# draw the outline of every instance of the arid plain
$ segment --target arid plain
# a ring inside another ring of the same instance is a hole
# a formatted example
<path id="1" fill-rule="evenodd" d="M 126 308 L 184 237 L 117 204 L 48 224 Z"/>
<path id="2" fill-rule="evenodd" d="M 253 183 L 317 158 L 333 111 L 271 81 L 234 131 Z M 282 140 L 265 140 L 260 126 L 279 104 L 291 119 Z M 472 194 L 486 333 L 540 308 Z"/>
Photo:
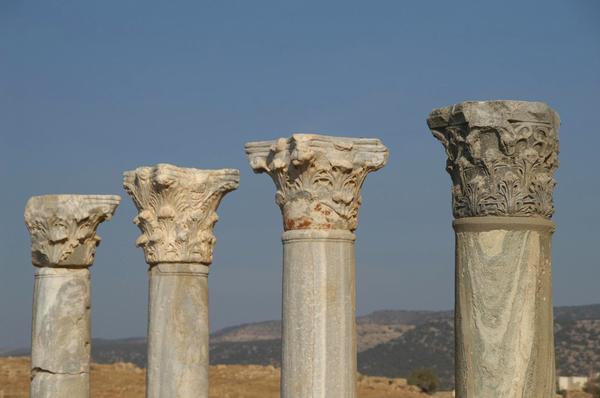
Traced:
<path id="1" fill-rule="evenodd" d="M 210 375 L 211 381 L 210 398 L 274 398 L 279 397 L 279 369 L 269 366 L 247 365 L 219 365 L 210 367 Z M 92 398 L 143 398 L 145 390 L 144 380 L 146 371 L 128 363 L 117 363 L 112 365 L 92 364 L 91 377 Z M 7 357 L 0 359 L 0 398 L 23 398 L 28 397 L 29 376 L 29 359 L 25 357 Z M 406 385 L 405 379 L 394 379 L 360 376 L 359 381 L 359 398 L 424 398 L 430 396 L 420 392 L 418 388 Z M 452 396 L 447 393 L 440 393 L 439 397 Z"/>

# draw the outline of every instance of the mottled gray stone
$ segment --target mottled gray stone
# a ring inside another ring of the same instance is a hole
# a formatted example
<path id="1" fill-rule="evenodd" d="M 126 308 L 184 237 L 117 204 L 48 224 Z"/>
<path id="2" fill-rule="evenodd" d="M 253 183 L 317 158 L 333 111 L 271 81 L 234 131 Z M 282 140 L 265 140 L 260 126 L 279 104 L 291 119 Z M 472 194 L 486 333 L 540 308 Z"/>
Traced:
<path id="1" fill-rule="evenodd" d="M 204 170 L 177 167 L 169 164 L 160 164 L 150 167 L 142 167 L 124 173 L 124 187 L 132 198 L 139 211 L 133 222 L 143 231 L 136 244 L 144 249 L 146 260 L 150 266 L 149 277 L 148 371 L 146 397 L 151 398 L 208 398 L 209 384 L 208 375 L 209 347 L 208 275 L 216 239 L 212 230 L 218 219 L 216 212 L 218 206 L 225 194 L 236 189 L 239 184 L 239 171 L 234 169 Z"/>
<path id="2" fill-rule="evenodd" d="M 554 211 L 552 194 L 555 186 L 554 173 L 558 167 L 559 142 L 558 137 L 560 122 L 558 114 L 544 103 L 520 101 L 481 101 L 462 103 L 432 111 L 428 119 L 429 126 L 434 135 L 444 146 L 448 157 L 447 170 L 453 179 L 453 209 L 455 218 L 477 216 L 518 216 L 551 217 Z"/>
<path id="3" fill-rule="evenodd" d="M 554 229 L 554 223 L 544 219 L 505 217 L 475 217 L 456 220 L 454 226 L 456 233 L 456 387 L 457 397 L 508 397 L 513 398 L 554 397 L 555 387 L 555 373 L 551 281 L 551 235 Z"/>
<path id="4" fill-rule="evenodd" d="M 119 196 L 83 195 L 49 195 L 30 198 L 25 211 L 26 223 L 31 234 L 32 246 L 32 261 L 36 267 L 33 307 L 31 375 L 30 396 L 34 398 L 67 397 L 89 397 L 90 338 L 90 273 L 88 267 L 92 265 L 95 249 L 101 239 L 95 234 L 98 224 L 112 216 L 120 200 Z"/>
<path id="5" fill-rule="evenodd" d="M 559 117 L 549 106 L 539 102 L 511 101 L 471 101 L 435 110 L 428 117 L 428 124 L 434 135 L 444 146 L 448 157 L 447 168 L 453 183 L 452 193 L 456 244 L 456 307 L 455 316 L 456 344 L 456 395 L 460 398 L 549 398 L 555 396 L 555 373 L 551 281 L 551 236 L 555 226 L 549 219 L 554 212 L 553 200 L 554 174 L 558 166 L 558 141 Z"/>
<path id="6" fill-rule="evenodd" d="M 282 398 L 355 398 L 357 393 L 356 375 L 355 269 L 354 232 L 358 224 L 358 213 L 361 202 L 360 189 L 367 175 L 385 165 L 388 157 L 387 148 L 377 139 L 332 137 L 313 134 L 294 134 L 292 138 L 248 143 L 245 148 L 252 168 L 256 173 L 264 172 L 270 175 L 277 188 L 276 201 L 282 211 L 284 231 L 283 240 L 284 253 L 283 264 L 283 339 L 281 393 Z"/>

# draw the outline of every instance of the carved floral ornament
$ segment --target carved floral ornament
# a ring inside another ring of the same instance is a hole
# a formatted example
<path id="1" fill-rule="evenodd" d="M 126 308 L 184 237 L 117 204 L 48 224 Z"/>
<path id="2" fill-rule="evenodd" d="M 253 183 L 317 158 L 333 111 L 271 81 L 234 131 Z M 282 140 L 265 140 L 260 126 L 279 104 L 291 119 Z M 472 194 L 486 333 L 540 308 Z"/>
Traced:
<path id="1" fill-rule="evenodd" d="M 361 203 L 360 189 L 368 173 L 378 170 L 386 164 L 388 156 L 388 149 L 377 139 L 331 137 L 312 134 L 294 134 L 290 139 L 283 138 L 273 141 L 254 142 L 246 144 L 246 152 L 249 157 L 251 167 L 257 173 L 265 172 L 271 176 L 277 188 L 276 201 L 282 212 L 285 230 L 306 229 L 343 229 L 353 231 L 357 228 L 359 207 Z"/>
<path id="2" fill-rule="evenodd" d="M 32 264 L 39 267 L 89 267 L 93 262 L 96 248 L 101 240 L 96 234 L 96 229 L 100 223 L 111 218 L 120 202 L 120 196 L 104 195 L 46 195 L 30 197 L 25 210 L 25 221 L 31 237 L 32 249 Z"/>
<path id="3" fill-rule="evenodd" d="M 529 216 L 550 218 L 554 212 L 553 193 L 555 185 L 554 173 L 558 167 L 558 156 L 559 150 L 558 133 L 560 122 L 558 115 L 545 104 L 537 102 L 505 101 L 467 102 L 433 111 L 428 118 L 428 124 L 434 135 L 444 146 L 448 157 L 447 168 L 453 182 L 453 211 L 456 218 L 479 216 Z"/>
<path id="4" fill-rule="evenodd" d="M 135 244 L 144 249 L 146 260 L 149 264 L 164 263 L 199 263 L 208 265 L 212 262 L 213 250 L 216 239 L 213 233 L 213 228 L 218 219 L 216 209 L 225 194 L 236 189 L 239 185 L 239 171 L 234 169 L 204 170 L 177 167 L 169 164 L 160 164 L 150 167 L 142 167 L 124 173 L 124 188 L 132 198 L 139 212 L 133 221 L 142 232 Z"/>

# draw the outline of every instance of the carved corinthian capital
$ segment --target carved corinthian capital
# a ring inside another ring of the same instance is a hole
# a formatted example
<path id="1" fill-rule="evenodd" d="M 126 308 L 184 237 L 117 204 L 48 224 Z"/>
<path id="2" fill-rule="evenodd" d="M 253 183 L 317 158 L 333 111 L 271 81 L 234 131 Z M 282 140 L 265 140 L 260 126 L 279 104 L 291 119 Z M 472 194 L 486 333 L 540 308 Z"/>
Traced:
<path id="1" fill-rule="evenodd" d="M 277 188 L 276 201 L 282 211 L 285 230 L 308 229 L 343 229 L 353 231 L 357 228 L 358 213 L 361 202 L 360 189 L 367 174 L 384 166 L 388 157 L 388 149 L 377 139 L 331 137 L 311 134 L 294 134 L 290 139 L 281 138 L 275 141 L 252 142 L 245 145 L 251 166 L 256 173 L 265 172 L 271 176 Z"/>
<path id="2" fill-rule="evenodd" d="M 120 196 L 104 195 L 46 195 L 30 197 L 25 210 L 25 222 L 30 233 L 32 246 L 32 264 L 38 267 L 88 267 L 92 265 L 96 249 L 101 239 L 96 234 L 96 229 L 100 223 L 111 218 L 120 202 Z"/>
<path id="3" fill-rule="evenodd" d="M 239 171 L 234 169 L 206 170 L 178 167 L 168 164 L 160 164 L 150 167 L 142 167 L 124 173 L 124 188 L 132 198 L 139 212 L 133 221 L 143 233 L 135 243 L 144 249 L 147 264 L 166 263 L 199 263 L 207 265 L 212 262 L 213 250 L 216 239 L 213 233 L 213 228 L 218 219 L 216 212 L 218 206 L 225 194 L 236 189 L 239 185 Z"/>
<path id="4" fill-rule="evenodd" d="M 558 155 L 559 151 L 558 134 L 560 122 L 558 114 L 544 103 L 517 101 L 491 101 L 487 102 L 465 102 L 452 106 L 434 110 L 427 119 L 434 136 L 443 143 L 448 157 L 447 168 L 453 182 L 453 209 L 455 218 L 478 216 L 526 216 L 550 218 L 554 212 L 553 201 L 553 190 L 556 184 L 553 175 L 558 166 Z"/>

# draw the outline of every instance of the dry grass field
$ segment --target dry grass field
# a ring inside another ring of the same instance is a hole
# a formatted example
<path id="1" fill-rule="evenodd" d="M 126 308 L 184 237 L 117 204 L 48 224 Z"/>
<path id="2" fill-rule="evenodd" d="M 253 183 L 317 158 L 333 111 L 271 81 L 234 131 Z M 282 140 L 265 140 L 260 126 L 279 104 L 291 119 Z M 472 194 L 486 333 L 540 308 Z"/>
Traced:
<path id="1" fill-rule="evenodd" d="M 243 365 L 217 365 L 210 368 L 211 391 L 210 398 L 275 398 L 279 396 L 279 369 L 269 366 Z M 144 383 L 145 371 L 131 364 L 125 363 L 119 363 L 110 365 L 92 364 L 91 377 L 92 398 L 143 398 L 145 388 Z M 25 357 L 0 358 L 0 398 L 23 398 L 28 396 L 29 372 L 29 359 Z M 428 396 L 420 392 L 415 387 L 407 386 L 404 379 L 392 379 L 361 376 L 359 384 L 359 398 L 423 398 Z"/>

